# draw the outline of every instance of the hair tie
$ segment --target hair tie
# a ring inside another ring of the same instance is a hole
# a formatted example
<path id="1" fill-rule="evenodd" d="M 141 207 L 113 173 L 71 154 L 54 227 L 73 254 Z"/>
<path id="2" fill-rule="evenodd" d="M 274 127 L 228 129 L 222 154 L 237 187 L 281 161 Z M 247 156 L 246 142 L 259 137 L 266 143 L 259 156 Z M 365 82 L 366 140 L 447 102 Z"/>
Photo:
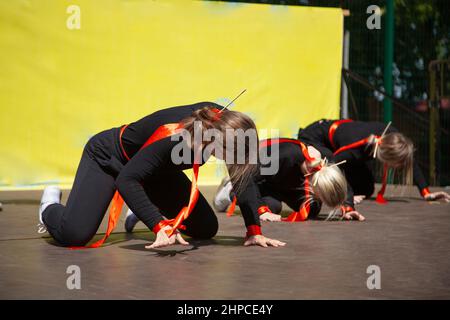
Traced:
<path id="1" fill-rule="evenodd" d="M 214 116 L 212 117 L 212 121 L 217 121 L 221 119 L 222 113 L 219 109 L 215 108 L 211 108 L 213 109 L 209 109 L 214 112 Z"/>
<path id="2" fill-rule="evenodd" d="M 384 130 L 381 135 L 382 136 L 378 136 L 380 137 L 375 136 L 375 145 L 373 154 L 373 158 L 376 158 L 377 156 L 378 148 L 381 143 L 383 138 L 387 132 L 387 131 L 390 126 L 392 122 L 390 121 L 386 126 Z"/>
<path id="3" fill-rule="evenodd" d="M 314 174 L 318 172 L 323 169 L 324 166 L 326 161 L 326 158 L 322 160 L 320 160 L 319 164 L 309 169 L 312 171 L 304 175 L 304 177 L 306 177 Z M 309 161 L 311 162 L 315 160 L 315 158 L 313 158 Z"/>
<path id="4" fill-rule="evenodd" d="M 243 90 L 243 91 L 230 102 L 224 107 L 221 109 L 213 108 L 211 109 L 215 114 L 212 119 L 212 121 L 218 121 L 221 117 L 222 114 L 224 110 L 228 109 L 229 106 L 235 101 L 244 93 L 246 92 L 246 89 Z"/>
<path id="5" fill-rule="evenodd" d="M 305 174 L 304 177 L 306 177 L 314 174 L 323 169 L 327 163 L 328 163 L 326 158 L 324 158 L 319 165 L 316 166 L 312 168 L 312 172 Z M 347 162 L 348 161 L 344 160 L 337 163 L 334 163 L 328 166 L 329 167 L 331 167 L 338 166 Z"/>

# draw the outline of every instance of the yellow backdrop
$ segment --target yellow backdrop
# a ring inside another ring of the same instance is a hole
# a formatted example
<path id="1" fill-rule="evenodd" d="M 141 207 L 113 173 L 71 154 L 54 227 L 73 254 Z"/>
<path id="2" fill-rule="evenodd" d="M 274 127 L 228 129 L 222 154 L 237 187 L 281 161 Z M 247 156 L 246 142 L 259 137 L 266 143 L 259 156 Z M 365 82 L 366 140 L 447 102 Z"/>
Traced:
<path id="1" fill-rule="evenodd" d="M 322 117 L 338 117 L 339 105 L 343 15 L 340 9 L 227 3 L 200 1 L 62 0 L 9 0 L 0 2 L 0 185 L 4 188 L 23 186 L 38 186 L 51 183 L 68 184 L 72 182 L 84 144 L 96 132 L 136 120 L 158 109 L 206 100 L 223 103 L 244 89 L 248 90 L 233 107 L 252 116 L 260 128 L 278 128 L 283 136 L 294 137 L 298 128 Z M 216 183 L 223 173 L 218 165 L 209 165 L 201 174 L 201 183 Z"/>

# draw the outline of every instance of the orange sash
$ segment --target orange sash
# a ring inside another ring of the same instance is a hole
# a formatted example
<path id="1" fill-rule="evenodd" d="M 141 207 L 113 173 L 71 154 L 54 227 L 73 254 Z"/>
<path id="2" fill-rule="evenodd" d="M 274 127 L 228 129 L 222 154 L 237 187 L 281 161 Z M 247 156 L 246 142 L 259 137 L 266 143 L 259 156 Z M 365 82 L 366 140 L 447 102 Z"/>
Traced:
<path id="1" fill-rule="evenodd" d="M 333 122 L 329 129 L 328 136 L 330 143 L 334 150 L 335 149 L 336 149 L 333 138 L 336 130 L 342 123 L 346 123 L 354 121 L 350 119 L 342 119 Z"/>

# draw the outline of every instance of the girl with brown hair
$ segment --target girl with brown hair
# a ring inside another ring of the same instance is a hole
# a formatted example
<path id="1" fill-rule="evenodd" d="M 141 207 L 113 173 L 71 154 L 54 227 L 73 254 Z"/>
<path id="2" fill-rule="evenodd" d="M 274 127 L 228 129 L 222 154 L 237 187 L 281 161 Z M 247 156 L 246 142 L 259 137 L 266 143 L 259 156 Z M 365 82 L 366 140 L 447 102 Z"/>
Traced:
<path id="1" fill-rule="evenodd" d="M 100 133 L 91 138 L 85 147 L 66 206 L 60 204 L 61 191 L 55 187 L 49 187 L 44 191 L 39 212 L 41 222 L 57 242 L 64 246 L 85 246 L 96 233 L 108 207 L 111 202 L 108 227 L 105 237 L 89 247 L 99 247 L 116 225 L 124 201 L 139 219 L 156 234 L 156 240 L 147 248 L 156 248 L 176 243 L 187 244 L 180 234 L 201 239 L 208 239 L 214 237 L 218 228 L 218 222 L 213 210 L 197 188 L 197 177 L 200 166 L 205 163 L 211 154 L 217 156 L 231 148 L 236 151 L 237 139 L 228 140 L 221 144 L 223 150 L 216 149 L 209 153 L 204 152 L 212 142 L 203 140 L 203 134 L 209 130 L 215 130 L 222 134 L 227 130 L 243 129 L 256 131 L 253 121 L 243 113 L 226 110 L 221 106 L 210 102 L 204 102 L 189 105 L 160 110 L 128 125 L 107 130 Z M 232 181 L 242 189 L 256 170 L 256 165 L 249 160 L 256 151 L 246 147 L 244 163 L 238 164 L 231 162 L 227 163 Z M 246 244 L 253 244 L 263 246 L 283 246 L 282 242 L 264 237 L 261 233 L 259 217 L 250 212 L 244 218 L 247 229 Z M 192 168 L 194 173 L 192 183 L 182 171 Z M 200 144 L 195 141 L 195 130 L 200 132 Z"/>

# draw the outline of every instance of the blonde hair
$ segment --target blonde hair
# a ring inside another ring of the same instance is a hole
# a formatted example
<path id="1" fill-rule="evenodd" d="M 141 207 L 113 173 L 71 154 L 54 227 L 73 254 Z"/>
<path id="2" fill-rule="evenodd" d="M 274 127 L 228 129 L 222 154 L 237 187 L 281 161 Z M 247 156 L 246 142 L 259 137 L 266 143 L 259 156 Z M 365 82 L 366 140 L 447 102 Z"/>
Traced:
<path id="1" fill-rule="evenodd" d="M 243 113 L 237 111 L 225 110 L 219 114 L 211 109 L 215 106 L 212 105 L 196 110 L 188 117 L 181 121 L 185 129 L 190 132 L 192 138 L 194 135 L 194 121 L 202 121 L 202 130 L 215 129 L 225 134 L 225 129 L 241 129 L 245 131 L 250 129 L 254 129 L 257 145 L 259 140 L 257 135 L 256 126 L 252 119 Z M 246 138 L 245 142 L 244 151 L 245 163 L 241 164 L 235 163 L 227 165 L 228 172 L 232 183 L 234 192 L 238 194 L 244 190 L 248 183 L 256 173 L 258 168 L 256 160 L 258 156 L 258 144 L 255 150 L 250 150 L 249 144 Z M 238 139 L 235 137 L 233 141 L 234 146 L 230 146 L 234 150 L 236 158 Z M 249 160 L 252 156 L 255 160 L 253 165 Z M 227 138 L 224 143 L 224 147 L 227 148 L 226 143 L 228 140 Z"/>
<path id="2" fill-rule="evenodd" d="M 379 144 L 376 156 L 381 162 L 401 170 L 402 180 L 403 184 L 411 185 L 413 178 L 413 162 L 414 146 L 411 140 L 401 133 L 397 132 L 393 132 L 383 136 L 381 141 Z"/>
<path id="3" fill-rule="evenodd" d="M 312 167 L 316 166 L 322 161 L 322 168 L 311 176 L 311 180 L 310 191 L 325 204 L 331 208 L 335 208 L 342 205 L 346 199 L 347 195 L 347 182 L 345 177 L 337 165 L 330 164 L 327 161 L 317 160 L 311 163 L 307 164 L 307 166 Z"/>

